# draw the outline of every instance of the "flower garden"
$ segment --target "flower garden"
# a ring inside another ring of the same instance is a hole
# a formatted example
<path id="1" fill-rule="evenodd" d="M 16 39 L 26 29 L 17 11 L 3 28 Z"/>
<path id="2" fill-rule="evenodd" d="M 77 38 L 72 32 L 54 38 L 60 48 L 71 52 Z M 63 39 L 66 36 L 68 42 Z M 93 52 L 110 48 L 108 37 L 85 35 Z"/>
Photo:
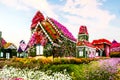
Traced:
<path id="1" fill-rule="evenodd" d="M 45 58 L 47 57 L 38 58 L 34 57 L 36 58 L 14 58 L 7 60 L 9 59 L 2 59 L 0 60 L 0 64 L 3 64 L 1 65 L 0 66 L 0 80 L 119 80 L 120 78 L 120 59 L 118 58 L 108 58 L 104 57 L 100 58 L 54 58 L 54 59 L 51 57 Z"/>
<path id="2" fill-rule="evenodd" d="M 25 44 L 24 40 L 22 40 L 21 39 L 19 48 L 16 50 L 16 47 L 13 45 L 9 45 L 3 46 L 5 45 L 1 44 L 2 46 L 0 49 L 0 80 L 120 80 L 120 58 L 109 58 L 112 57 L 119 57 L 120 55 L 120 43 L 113 41 L 112 43 L 105 39 L 94 40 L 91 44 L 89 41 L 89 34 L 88 34 L 86 26 L 81 26 L 79 32 L 77 41 L 74 37 L 67 29 L 67 28 L 55 20 L 55 19 L 47 17 L 46 20 L 43 15 L 39 10 L 34 17 L 32 21 L 31 28 L 31 37 L 28 43 L 29 44 Z M 0 42 L 5 44 L 8 42 L 5 42 L 2 37 Z M 12 47 L 10 46 L 15 47 L 14 51 L 6 47 Z"/>

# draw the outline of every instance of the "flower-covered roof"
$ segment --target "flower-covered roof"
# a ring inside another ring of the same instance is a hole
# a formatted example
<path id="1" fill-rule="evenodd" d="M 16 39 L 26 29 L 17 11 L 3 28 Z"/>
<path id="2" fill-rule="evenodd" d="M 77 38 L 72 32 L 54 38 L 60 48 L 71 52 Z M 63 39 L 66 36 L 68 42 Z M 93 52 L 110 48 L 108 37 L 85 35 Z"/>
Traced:
<path id="1" fill-rule="evenodd" d="M 111 45 L 111 42 L 109 40 L 105 39 L 100 39 L 96 40 L 93 40 L 92 44 L 94 45 L 99 44 L 105 44 L 103 43 L 110 45 Z"/>
<path id="2" fill-rule="evenodd" d="M 1 40 L 2 46 L 3 46 L 7 43 L 3 37 Z"/>
<path id="3" fill-rule="evenodd" d="M 39 22 L 43 21 L 44 19 L 44 18 L 43 14 L 39 11 L 38 10 L 32 20 L 31 29 L 34 29 L 38 23 Z"/>
<path id="4" fill-rule="evenodd" d="M 69 32 L 67 28 L 63 25 L 54 19 L 52 18 L 49 19 L 57 26 L 57 27 L 63 34 L 64 35 L 68 38 L 74 41 L 76 41 L 76 40 L 72 34 L 73 33 Z"/>
<path id="5" fill-rule="evenodd" d="M 32 34 L 28 44 L 29 46 L 33 46 L 35 44 L 40 44 L 44 46 L 47 42 L 48 40 L 52 43 L 56 43 L 57 40 L 60 39 L 60 36 L 64 36 L 63 37 L 68 39 L 74 42 L 76 41 L 76 40 L 72 34 L 72 33 L 69 32 L 67 28 L 55 20 L 51 18 L 47 18 L 45 19 L 43 15 L 39 10 L 35 15 L 33 19 L 32 20 L 31 28 Z"/>
<path id="6" fill-rule="evenodd" d="M 115 40 L 113 40 L 111 45 L 110 48 L 120 47 L 120 43 L 119 43 Z"/>
<path id="7" fill-rule="evenodd" d="M 120 52 L 120 43 L 119 43 L 115 40 L 113 40 L 111 45 L 110 48 L 110 52 Z"/>
<path id="8" fill-rule="evenodd" d="M 17 49 L 17 48 L 13 43 L 9 43 L 9 42 L 5 44 L 4 45 L 4 49 Z"/>

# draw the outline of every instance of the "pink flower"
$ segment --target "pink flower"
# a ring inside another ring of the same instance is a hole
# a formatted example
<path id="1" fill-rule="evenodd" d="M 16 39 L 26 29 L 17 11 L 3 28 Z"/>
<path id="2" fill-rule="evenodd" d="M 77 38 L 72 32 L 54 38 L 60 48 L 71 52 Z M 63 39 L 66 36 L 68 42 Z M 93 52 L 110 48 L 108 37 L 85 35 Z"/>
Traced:
<path id="1" fill-rule="evenodd" d="M 74 41 L 76 41 L 76 40 L 72 34 L 72 33 L 69 32 L 67 28 L 55 20 L 51 18 L 50 17 L 51 22 L 52 20 L 53 22 L 64 35 L 70 39 Z"/>

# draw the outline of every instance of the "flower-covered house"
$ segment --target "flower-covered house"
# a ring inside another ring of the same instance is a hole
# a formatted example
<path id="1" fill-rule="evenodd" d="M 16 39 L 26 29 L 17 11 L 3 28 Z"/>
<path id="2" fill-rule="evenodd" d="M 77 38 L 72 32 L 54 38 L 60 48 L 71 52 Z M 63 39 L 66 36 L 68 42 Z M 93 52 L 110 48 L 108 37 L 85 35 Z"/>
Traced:
<path id="1" fill-rule="evenodd" d="M 76 46 L 78 47 L 76 47 L 77 51 L 76 49 L 77 53 L 77 57 L 95 57 L 96 55 L 96 50 L 95 46 L 91 45 L 93 44 L 89 42 L 89 35 L 87 29 L 87 27 L 85 26 L 80 26 L 79 33 L 78 32 L 78 37 Z"/>
<path id="2" fill-rule="evenodd" d="M 17 47 L 12 43 L 8 42 L 7 43 L 3 37 L 2 39 L 2 32 L 0 32 L 0 58 L 7 58 L 8 59 L 14 57 L 12 56 L 17 56 L 17 51 L 16 53 Z"/>
<path id="3" fill-rule="evenodd" d="M 54 19 L 49 17 L 45 18 L 41 12 L 39 10 L 34 17 L 33 16 L 31 27 L 31 37 L 28 44 L 29 46 L 30 47 L 28 53 L 29 51 L 30 55 L 34 55 L 30 53 L 32 53 L 36 52 L 36 55 L 43 55 L 48 56 L 53 55 L 55 57 L 61 57 L 72 56 L 76 56 L 76 40 L 73 35 L 69 32 L 67 28 L 60 23 Z"/>

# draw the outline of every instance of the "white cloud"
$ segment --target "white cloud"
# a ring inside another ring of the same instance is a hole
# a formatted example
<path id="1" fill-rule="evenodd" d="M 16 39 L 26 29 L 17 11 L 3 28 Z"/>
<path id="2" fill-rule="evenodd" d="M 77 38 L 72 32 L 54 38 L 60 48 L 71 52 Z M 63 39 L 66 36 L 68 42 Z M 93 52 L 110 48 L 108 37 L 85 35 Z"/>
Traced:
<path id="1" fill-rule="evenodd" d="M 96 36 L 98 37 L 101 38 L 105 37 L 103 38 L 107 38 L 108 35 L 109 37 L 110 38 L 113 36 L 108 34 L 110 34 L 111 33 L 105 34 L 103 34 L 100 32 L 107 33 L 106 31 L 110 30 L 112 34 L 114 32 L 111 30 L 115 29 L 113 28 L 108 27 L 111 25 L 109 25 L 112 20 L 116 18 L 117 17 L 113 14 L 110 14 L 110 12 L 101 8 L 101 6 L 103 6 L 102 2 L 99 1 L 101 0 L 66 0 L 66 3 L 64 7 L 63 6 L 63 10 L 66 14 L 67 12 L 67 15 L 63 15 L 63 17 L 64 17 L 69 21 L 67 22 L 73 26 L 68 29 L 71 30 L 73 34 L 77 34 L 79 32 L 77 32 L 81 24 L 82 25 L 86 25 L 88 28 L 88 32 L 90 33 L 90 37 L 91 37 L 93 41 L 94 38 L 95 40 L 96 34 L 100 34 Z M 66 22 L 66 26 L 68 25 Z M 115 30 L 117 30 L 116 28 Z"/>
<path id="2" fill-rule="evenodd" d="M 32 8 L 38 10 L 39 10 L 43 13 L 46 13 L 44 14 L 51 16 L 49 17 L 53 17 L 58 18 L 58 17 L 53 11 L 53 7 L 52 6 L 48 4 L 47 0 L 0 0 L 0 2 L 8 6 L 21 10 L 30 10 Z"/>
<path id="3" fill-rule="evenodd" d="M 101 3 L 96 0 L 66 0 L 67 2 L 64 8 L 63 9 L 64 12 L 67 12 L 74 15 L 78 15 L 76 16 L 77 19 L 77 16 L 79 16 L 84 20 L 82 21 L 86 20 L 84 21 L 89 20 L 92 22 L 92 21 L 90 20 L 95 20 L 93 22 L 96 21 L 94 22 L 99 22 L 99 24 L 106 25 L 108 25 L 111 20 L 115 18 L 115 15 L 112 15 L 106 10 L 101 9 L 100 6 L 103 4 Z M 100 27 L 102 27 L 101 25 Z"/>
<path id="4" fill-rule="evenodd" d="M 22 2 L 28 6 L 36 9 L 41 11 L 42 12 L 46 13 L 45 14 L 50 16 L 51 17 L 59 18 L 57 16 L 53 11 L 53 7 L 52 6 L 48 4 L 47 0 L 22 0 Z"/>
<path id="5" fill-rule="evenodd" d="M 120 28 L 118 27 L 107 27 L 103 30 L 94 32 L 89 30 L 90 34 L 90 41 L 92 41 L 94 39 L 105 38 L 111 41 L 116 40 L 119 42 L 120 42 L 120 37 L 119 39 L 120 33 L 119 32 Z"/>
<path id="6" fill-rule="evenodd" d="M 28 10 L 30 8 L 27 7 L 23 4 L 22 4 L 20 0 L 0 0 L 1 3 L 10 7 L 17 8 L 15 9 L 22 10 Z"/>

